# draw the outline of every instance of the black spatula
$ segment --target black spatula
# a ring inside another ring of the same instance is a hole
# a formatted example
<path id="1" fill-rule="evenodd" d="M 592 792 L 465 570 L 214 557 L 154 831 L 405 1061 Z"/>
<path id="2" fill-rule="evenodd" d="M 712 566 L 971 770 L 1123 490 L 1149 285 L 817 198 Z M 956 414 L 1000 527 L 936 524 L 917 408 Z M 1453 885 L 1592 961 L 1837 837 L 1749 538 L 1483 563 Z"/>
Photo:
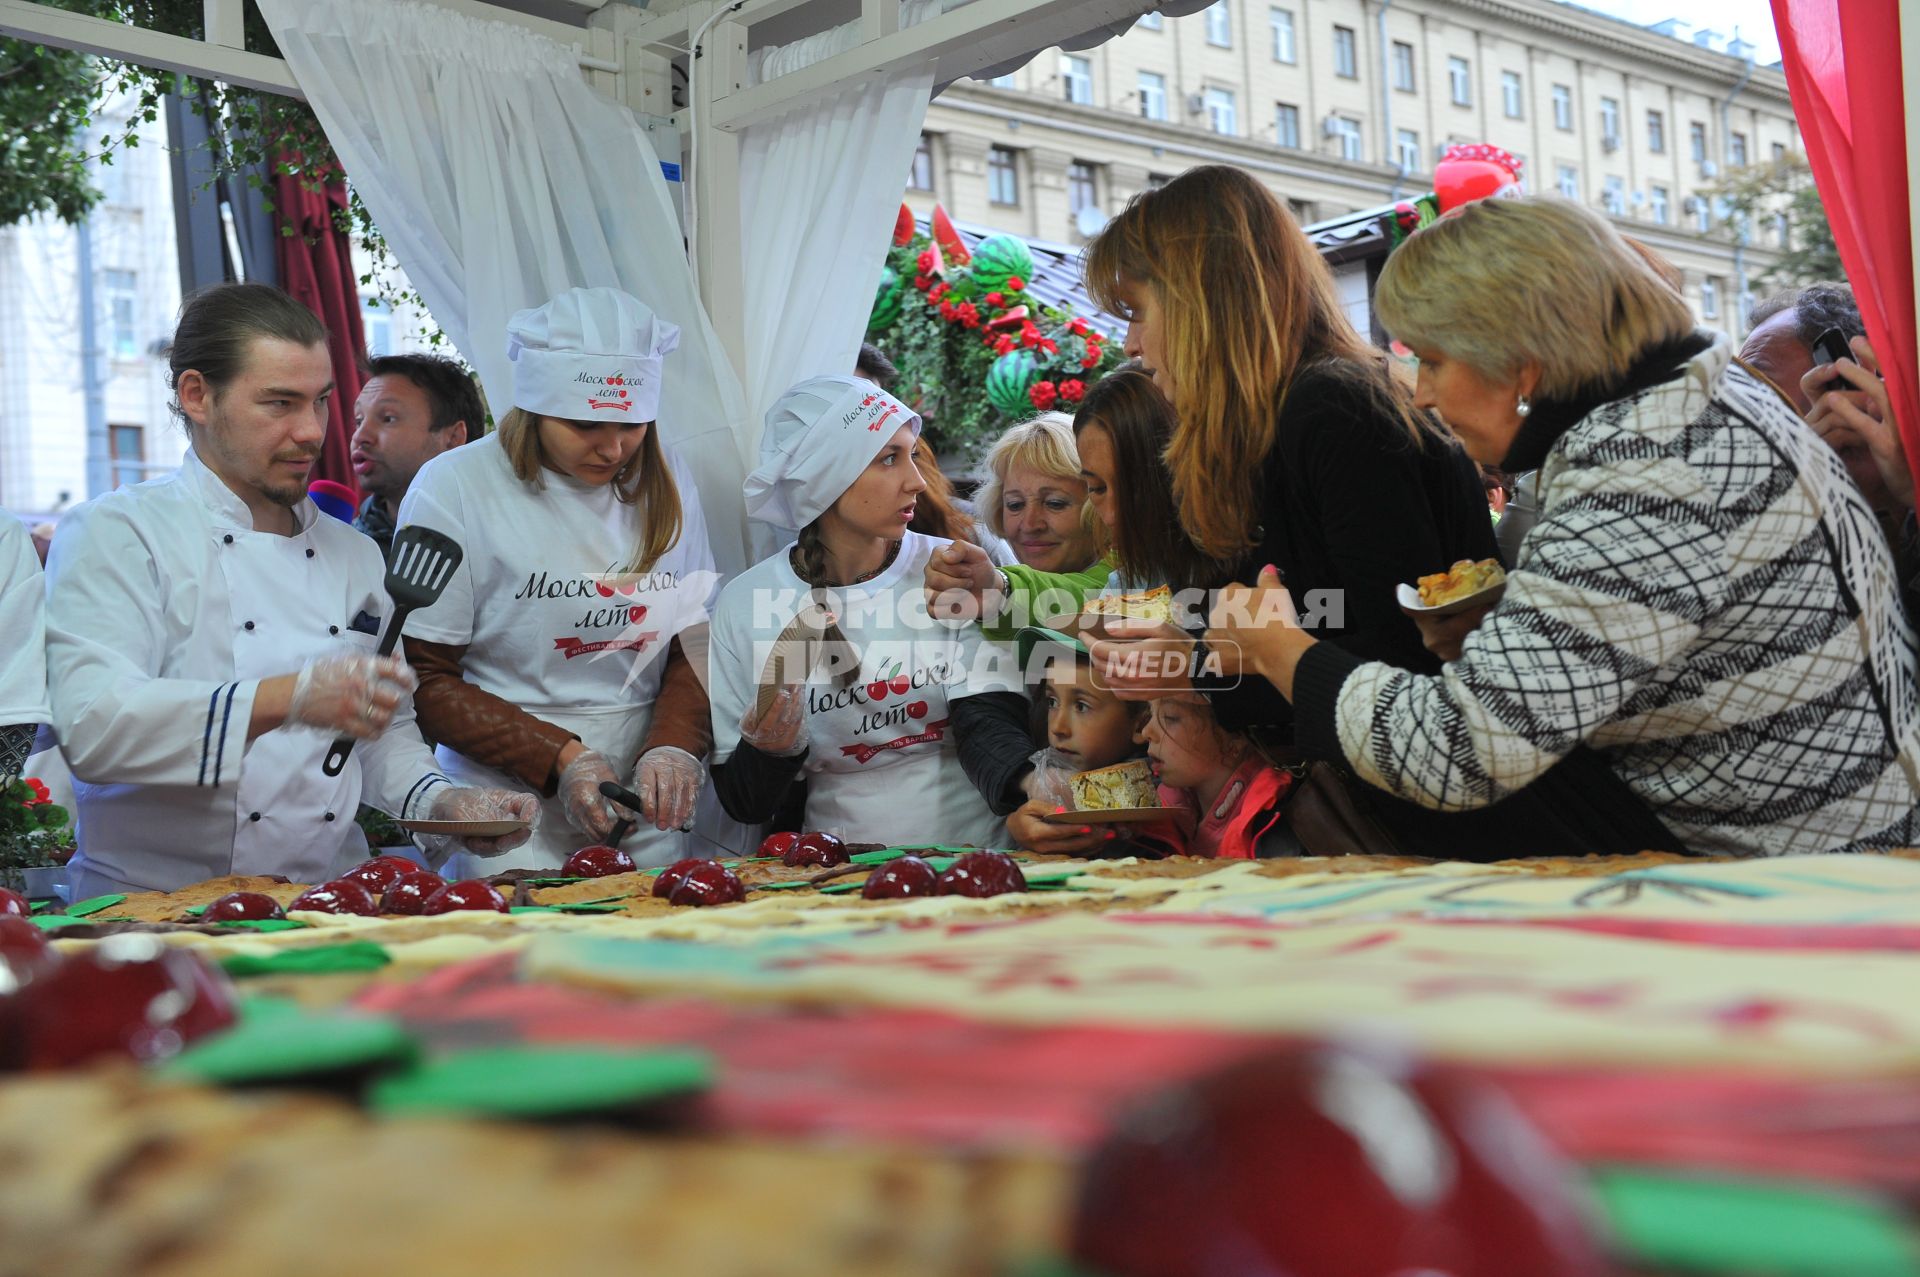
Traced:
<path id="1" fill-rule="evenodd" d="M 436 602 L 464 556 L 461 545 L 442 533 L 420 525 L 408 525 L 394 536 L 384 585 L 394 607 L 378 648 L 379 656 L 389 656 L 397 645 L 405 619 L 413 611 Z M 354 745 L 354 738 L 342 735 L 332 743 L 322 767 L 327 776 L 340 774 Z"/>

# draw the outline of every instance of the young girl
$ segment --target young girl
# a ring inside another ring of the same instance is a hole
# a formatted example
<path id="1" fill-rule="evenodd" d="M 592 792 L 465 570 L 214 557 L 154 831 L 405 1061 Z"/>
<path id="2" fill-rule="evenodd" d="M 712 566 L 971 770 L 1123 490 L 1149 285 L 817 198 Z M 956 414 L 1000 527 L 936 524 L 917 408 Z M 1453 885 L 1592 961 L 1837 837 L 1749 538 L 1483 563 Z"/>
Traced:
<path id="1" fill-rule="evenodd" d="M 1030 798 L 1007 818 L 1008 830 L 1018 847 L 1048 854 L 1083 854 L 1115 840 L 1115 830 L 1087 825 L 1059 825 L 1043 819 L 1071 803 L 1069 779 L 1073 773 L 1102 769 L 1143 755 L 1148 704 L 1124 701 L 1096 684 L 1085 643 L 1065 634 L 1036 627 L 1022 631 L 1019 640 L 1021 666 L 1039 685 L 1046 747 L 1033 757 L 1034 773 L 1026 787 Z"/>
<path id="2" fill-rule="evenodd" d="M 1144 734 L 1160 789 L 1161 805 L 1188 809 L 1195 820 L 1178 851 L 1190 856 L 1254 859 L 1264 841 L 1273 855 L 1284 836 L 1282 805 L 1293 777 L 1270 764 L 1247 735 L 1224 729 L 1203 697 L 1191 695 L 1156 698 Z"/>
<path id="3" fill-rule="evenodd" d="M 484 785 L 524 784 L 545 794 L 547 810 L 533 841 L 513 856 L 489 859 L 485 869 L 558 867 L 573 850 L 605 839 L 619 815 L 598 790 L 604 780 L 627 784 L 646 801 L 645 823 L 624 846 L 642 866 L 668 863 L 684 854 L 680 829 L 692 816 L 709 744 L 707 697 L 681 646 L 682 631 L 692 643 L 717 579 L 695 487 L 686 471 L 664 450 L 655 427 L 664 357 L 678 345 L 678 330 L 626 293 L 599 288 L 570 290 L 542 307 L 517 313 L 508 325 L 514 401 L 494 435 L 441 454 L 421 469 L 401 506 L 398 522 L 435 528 L 462 544 L 465 556 L 438 601 L 407 621 L 407 656 L 420 677 L 416 713 L 450 775 Z"/>
<path id="4" fill-rule="evenodd" d="M 911 459 L 921 419 L 903 404 L 866 380 L 830 375 L 805 381 L 785 394 L 769 413 L 759 468 L 746 480 L 747 513 L 771 525 L 801 528 L 797 541 L 739 575 L 721 594 L 712 625 L 710 666 L 716 790 L 729 816 L 752 824 L 768 820 L 797 779 L 806 778 L 805 826 L 853 841 L 1005 845 L 1005 827 L 962 763 L 970 721 L 1012 718 L 1014 734 L 1024 737 L 1024 700 L 1011 670 L 996 676 L 984 659 L 977 627 L 950 628 L 930 618 L 919 586 L 926 561 L 943 543 L 908 530 L 925 483 Z M 755 702 L 777 638 L 818 593 L 859 662 L 851 679 L 820 667 L 780 687 L 763 713 Z"/>

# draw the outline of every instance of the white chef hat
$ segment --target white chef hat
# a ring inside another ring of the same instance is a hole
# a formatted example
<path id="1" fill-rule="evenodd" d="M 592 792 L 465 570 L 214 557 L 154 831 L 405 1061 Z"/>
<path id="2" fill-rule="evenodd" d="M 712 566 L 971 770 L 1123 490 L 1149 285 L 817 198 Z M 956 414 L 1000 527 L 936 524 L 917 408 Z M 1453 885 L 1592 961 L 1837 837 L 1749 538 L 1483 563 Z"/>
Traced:
<path id="1" fill-rule="evenodd" d="M 611 287 L 569 289 L 542 306 L 516 312 L 507 324 L 508 356 L 513 365 L 513 403 L 527 412 L 569 420 L 611 420 L 648 423 L 658 418 L 664 357 L 678 347 L 680 331 L 631 295 Z"/>
<path id="2" fill-rule="evenodd" d="M 787 391 L 767 413 L 759 466 L 745 481 L 746 510 L 750 517 L 786 529 L 801 529 L 831 507 L 887 445 L 902 425 L 910 426 L 917 439 L 923 426 L 919 415 L 871 381 L 845 374 L 810 378 Z"/>

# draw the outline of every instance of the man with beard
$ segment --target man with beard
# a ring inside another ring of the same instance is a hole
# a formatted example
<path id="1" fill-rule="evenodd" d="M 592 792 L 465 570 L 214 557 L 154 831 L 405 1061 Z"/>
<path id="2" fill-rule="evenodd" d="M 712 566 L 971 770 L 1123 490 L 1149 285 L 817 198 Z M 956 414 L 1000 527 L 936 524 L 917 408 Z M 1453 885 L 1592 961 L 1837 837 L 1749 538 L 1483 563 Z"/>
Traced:
<path id="1" fill-rule="evenodd" d="M 399 508 L 420 467 L 433 457 L 481 436 L 485 414 L 473 379 L 453 360 L 432 354 L 403 354 L 375 357 L 368 364 L 369 377 L 355 402 L 352 461 L 360 487 L 368 494 L 353 524 L 375 540 L 384 554 L 389 554 Z"/>
<path id="2" fill-rule="evenodd" d="M 293 881 L 323 882 L 366 853 L 354 818 L 360 798 L 403 819 L 532 819 L 539 808 L 533 795 L 457 786 L 440 772 L 413 723 L 413 673 L 398 658 L 374 655 L 382 623 L 391 613 L 381 556 L 370 541 L 320 513 L 306 494 L 334 390 L 326 331 L 311 311 L 277 288 L 242 283 L 206 289 L 184 305 L 170 356 L 170 382 L 191 447 L 176 473 L 88 501 L 62 519 L 49 556 L 47 651 L 52 722 L 75 775 L 79 850 L 72 864 L 76 894 L 173 889 L 221 874 L 282 875 Z M 321 767 L 332 740 L 341 734 L 357 739 L 352 765 L 330 778 Z M 525 832 L 467 844 L 484 855 L 526 841 Z M 453 837 L 432 836 L 429 855 L 451 853 Z"/>

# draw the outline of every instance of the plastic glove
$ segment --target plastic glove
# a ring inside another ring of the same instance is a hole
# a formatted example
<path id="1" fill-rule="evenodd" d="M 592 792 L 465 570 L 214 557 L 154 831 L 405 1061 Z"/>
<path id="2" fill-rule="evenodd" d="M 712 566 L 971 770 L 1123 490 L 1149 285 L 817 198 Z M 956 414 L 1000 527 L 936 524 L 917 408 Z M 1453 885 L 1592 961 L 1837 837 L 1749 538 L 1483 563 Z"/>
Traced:
<path id="1" fill-rule="evenodd" d="M 1077 770 L 1053 748 L 1043 748 L 1030 756 L 1032 770 L 1022 783 L 1030 801 L 1044 804 L 1048 812 L 1076 808 L 1070 780 Z"/>
<path id="2" fill-rule="evenodd" d="M 453 834 L 423 834 L 418 836 L 422 848 L 436 864 L 458 847 L 480 856 L 500 855 L 529 841 L 540 817 L 540 799 L 534 794 L 504 789 L 459 787 L 442 789 L 435 798 L 426 818 L 434 820 L 465 821 L 518 820 L 527 821 L 528 829 L 497 837 L 463 837 Z"/>
<path id="3" fill-rule="evenodd" d="M 371 739 L 381 734 L 406 696 L 417 687 L 417 678 L 400 657 L 377 657 L 367 653 L 348 653 L 321 658 L 304 667 L 297 676 L 289 704 L 287 721 L 358 739 Z"/>
<path id="4" fill-rule="evenodd" d="M 591 750 L 584 750 L 563 768 L 558 778 L 557 793 L 562 802 L 569 823 L 595 843 L 602 843 L 620 817 L 613 805 L 599 790 L 601 783 L 619 780 L 606 756 Z"/>
<path id="5" fill-rule="evenodd" d="M 630 788 L 643 800 L 643 812 L 659 831 L 682 829 L 691 821 L 696 800 L 705 777 L 705 770 L 700 760 L 684 750 L 670 746 L 661 746 L 647 751 L 638 761 Z"/>
<path id="6" fill-rule="evenodd" d="M 809 743 L 806 721 L 805 688 L 797 684 L 783 687 L 771 701 L 764 716 L 756 718 L 751 707 L 741 722 L 742 739 L 764 754 L 780 757 L 793 757 L 805 752 Z"/>

